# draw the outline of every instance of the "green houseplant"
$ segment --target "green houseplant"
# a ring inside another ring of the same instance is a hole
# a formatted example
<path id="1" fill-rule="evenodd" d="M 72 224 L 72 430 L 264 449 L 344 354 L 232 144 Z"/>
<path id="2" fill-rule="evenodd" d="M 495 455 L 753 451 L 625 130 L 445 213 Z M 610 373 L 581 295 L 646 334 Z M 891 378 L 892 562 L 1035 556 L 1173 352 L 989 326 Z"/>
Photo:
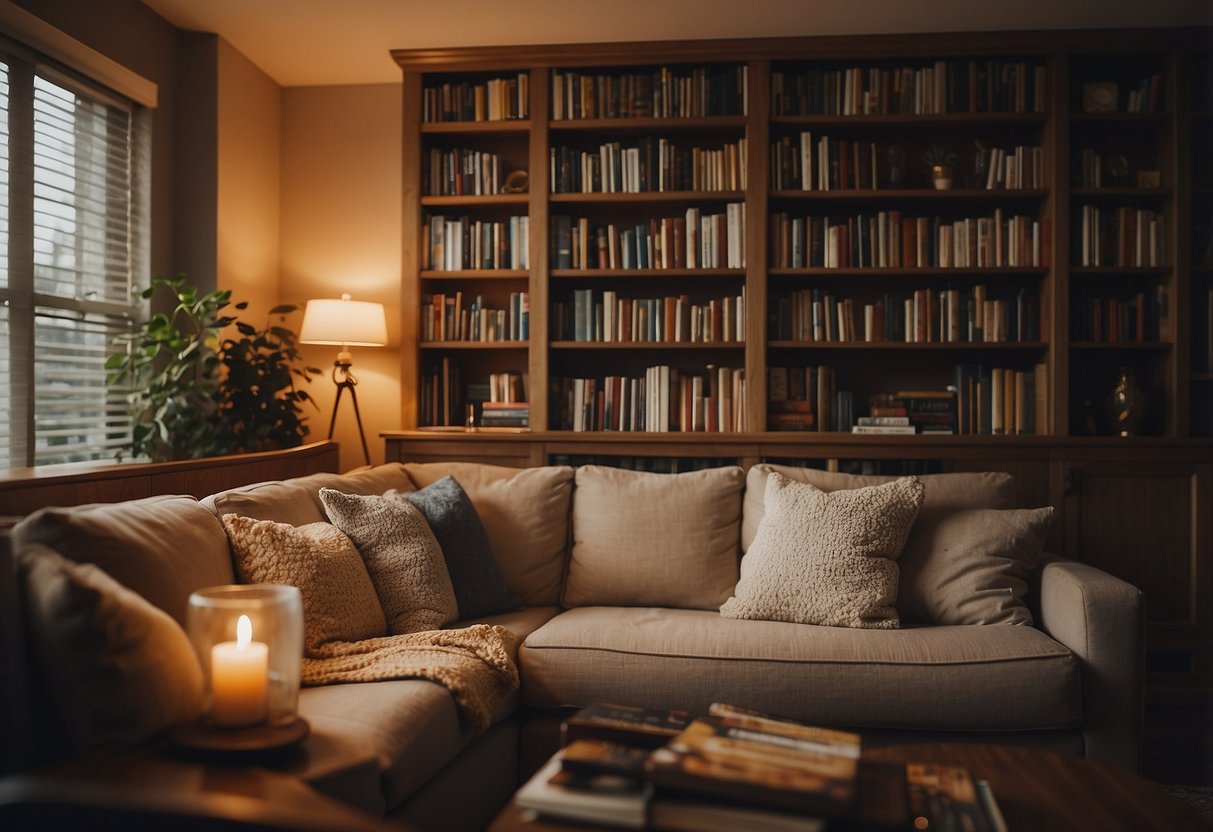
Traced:
<path id="1" fill-rule="evenodd" d="M 230 306 L 237 311 L 247 308 L 247 302 L 231 304 L 229 290 L 200 293 L 182 273 L 171 277 L 157 276 L 140 297 L 149 301 L 162 292 L 171 293 L 171 311 L 155 313 L 132 332 L 119 338 L 106 363 L 108 385 L 124 392 L 135 416 L 131 440 L 121 453 L 157 461 L 183 459 L 297 446 L 309 432 L 301 416 L 303 403 L 312 401 L 306 391 L 295 388 L 296 377 L 309 382 L 317 368 L 294 366 L 300 359 L 295 332 L 271 321 L 297 309 L 287 304 L 270 309 L 270 322 L 261 330 L 224 312 Z M 236 336 L 220 337 L 223 330 L 235 324 Z"/>

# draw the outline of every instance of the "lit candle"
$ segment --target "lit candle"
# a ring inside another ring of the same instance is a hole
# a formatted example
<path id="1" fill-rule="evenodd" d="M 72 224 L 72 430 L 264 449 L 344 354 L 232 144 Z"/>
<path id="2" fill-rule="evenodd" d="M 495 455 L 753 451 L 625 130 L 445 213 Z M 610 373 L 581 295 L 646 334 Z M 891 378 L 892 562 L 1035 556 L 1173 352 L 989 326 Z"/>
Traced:
<path id="1" fill-rule="evenodd" d="M 267 714 L 268 664 L 268 646 L 263 642 L 252 641 L 252 625 L 248 615 L 240 615 L 237 626 L 237 640 L 215 644 L 212 648 L 211 663 L 212 697 L 211 717 L 215 724 L 226 726 L 245 726 L 265 721 Z"/>

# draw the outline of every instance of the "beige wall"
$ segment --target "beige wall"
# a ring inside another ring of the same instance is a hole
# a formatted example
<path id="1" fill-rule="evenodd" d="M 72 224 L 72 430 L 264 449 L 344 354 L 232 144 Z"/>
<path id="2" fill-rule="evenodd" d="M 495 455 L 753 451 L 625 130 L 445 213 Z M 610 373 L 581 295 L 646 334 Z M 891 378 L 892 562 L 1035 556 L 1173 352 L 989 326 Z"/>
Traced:
<path id="1" fill-rule="evenodd" d="M 215 257 L 217 287 L 231 290 L 233 299 L 250 302 L 241 318 L 260 327 L 269 309 L 279 302 L 279 250 L 281 119 L 282 90 L 274 81 L 222 38 L 218 39 L 217 73 L 217 132 Z M 289 321 L 298 327 L 298 319 Z"/>
<path id="2" fill-rule="evenodd" d="M 384 460 L 380 431 L 400 428 L 401 374 L 399 351 L 401 272 L 401 95 L 399 85 L 288 88 L 282 91 L 280 221 L 280 301 L 302 303 L 309 298 L 337 297 L 348 291 L 355 299 L 385 303 L 390 344 L 387 348 L 353 348 L 354 372 L 359 382 L 357 392 L 373 463 Z M 363 463 L 352 405 L 343 399 L 334 437 L 340 441 L 343 471 Z M 321 410 L 311 415 L 312 438 L 323 438 L 327 432 L 336 388 L 326 376 L 313 382 L 310 390 Z M 336 355 L 336 347 L 304 346 L 307 362 L 328 371 Z"/>

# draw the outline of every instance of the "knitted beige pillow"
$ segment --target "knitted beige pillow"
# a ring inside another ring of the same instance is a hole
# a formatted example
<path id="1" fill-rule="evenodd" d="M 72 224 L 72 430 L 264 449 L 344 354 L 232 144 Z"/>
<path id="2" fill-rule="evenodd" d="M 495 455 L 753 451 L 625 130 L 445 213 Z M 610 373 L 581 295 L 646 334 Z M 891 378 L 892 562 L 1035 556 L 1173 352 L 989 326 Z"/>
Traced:
<path id="1" fill-rule="evenodd" d="M 320 497 L 330 520 L 352 540 L 364 560 L 387 621 L 389 632 L 395 635 L 438 629 L 458 619 L 457 602 L 442 551 L 420 510 L 408 502 L 381 496 L 359 496 L 322 487 Z"/>
<path id="2" fill-rule="evenodd" d="M 809 484 L 798 483 L 772 472 L 766 484 L 765 511 L 753 543 L 741 563 L 741 576 L 734 593 L 720 609 L 724 617 L 864 628 L 891 629 L 900 626 L 895 606 L 899 571 L 895 562 L 921 505 L 924 487 L 911 476 L 873 487 L 826 493 Z"/>
<path id="3" fill-rule="evenodd" d="M 363 561 L 353 543 L 341 530 L 326 522 L 319 522 L 297 527 L 286 524 L 227 514 L 222 519 L 241 571 L 251 582 L 288 584 L 299 587 L 303 598 L 305 629 L 305 646 L 309 653 L 328 641 L 356 641 L 385 635 L 387 628 L 379 602 Z"/>

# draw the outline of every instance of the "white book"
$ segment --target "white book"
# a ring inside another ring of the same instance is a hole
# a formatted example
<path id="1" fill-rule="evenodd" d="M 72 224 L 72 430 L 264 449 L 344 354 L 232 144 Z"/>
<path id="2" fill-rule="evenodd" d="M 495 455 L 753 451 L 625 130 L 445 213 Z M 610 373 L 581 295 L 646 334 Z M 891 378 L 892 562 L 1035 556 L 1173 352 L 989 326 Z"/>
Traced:
<path id="1" fill-rule="evenodd" d="M 644 783 L 639 792 L 603 793 L 586 790 L 571 789 L 549 782 L 561 769 L 561 754 L 557 753 L 515 794 L 515 802 L 520 808 L 553 817 L 604 824 L 620 828 L 640 829 L 645 828 L 648 803 L 652 795 L 652 786 Z"/>

